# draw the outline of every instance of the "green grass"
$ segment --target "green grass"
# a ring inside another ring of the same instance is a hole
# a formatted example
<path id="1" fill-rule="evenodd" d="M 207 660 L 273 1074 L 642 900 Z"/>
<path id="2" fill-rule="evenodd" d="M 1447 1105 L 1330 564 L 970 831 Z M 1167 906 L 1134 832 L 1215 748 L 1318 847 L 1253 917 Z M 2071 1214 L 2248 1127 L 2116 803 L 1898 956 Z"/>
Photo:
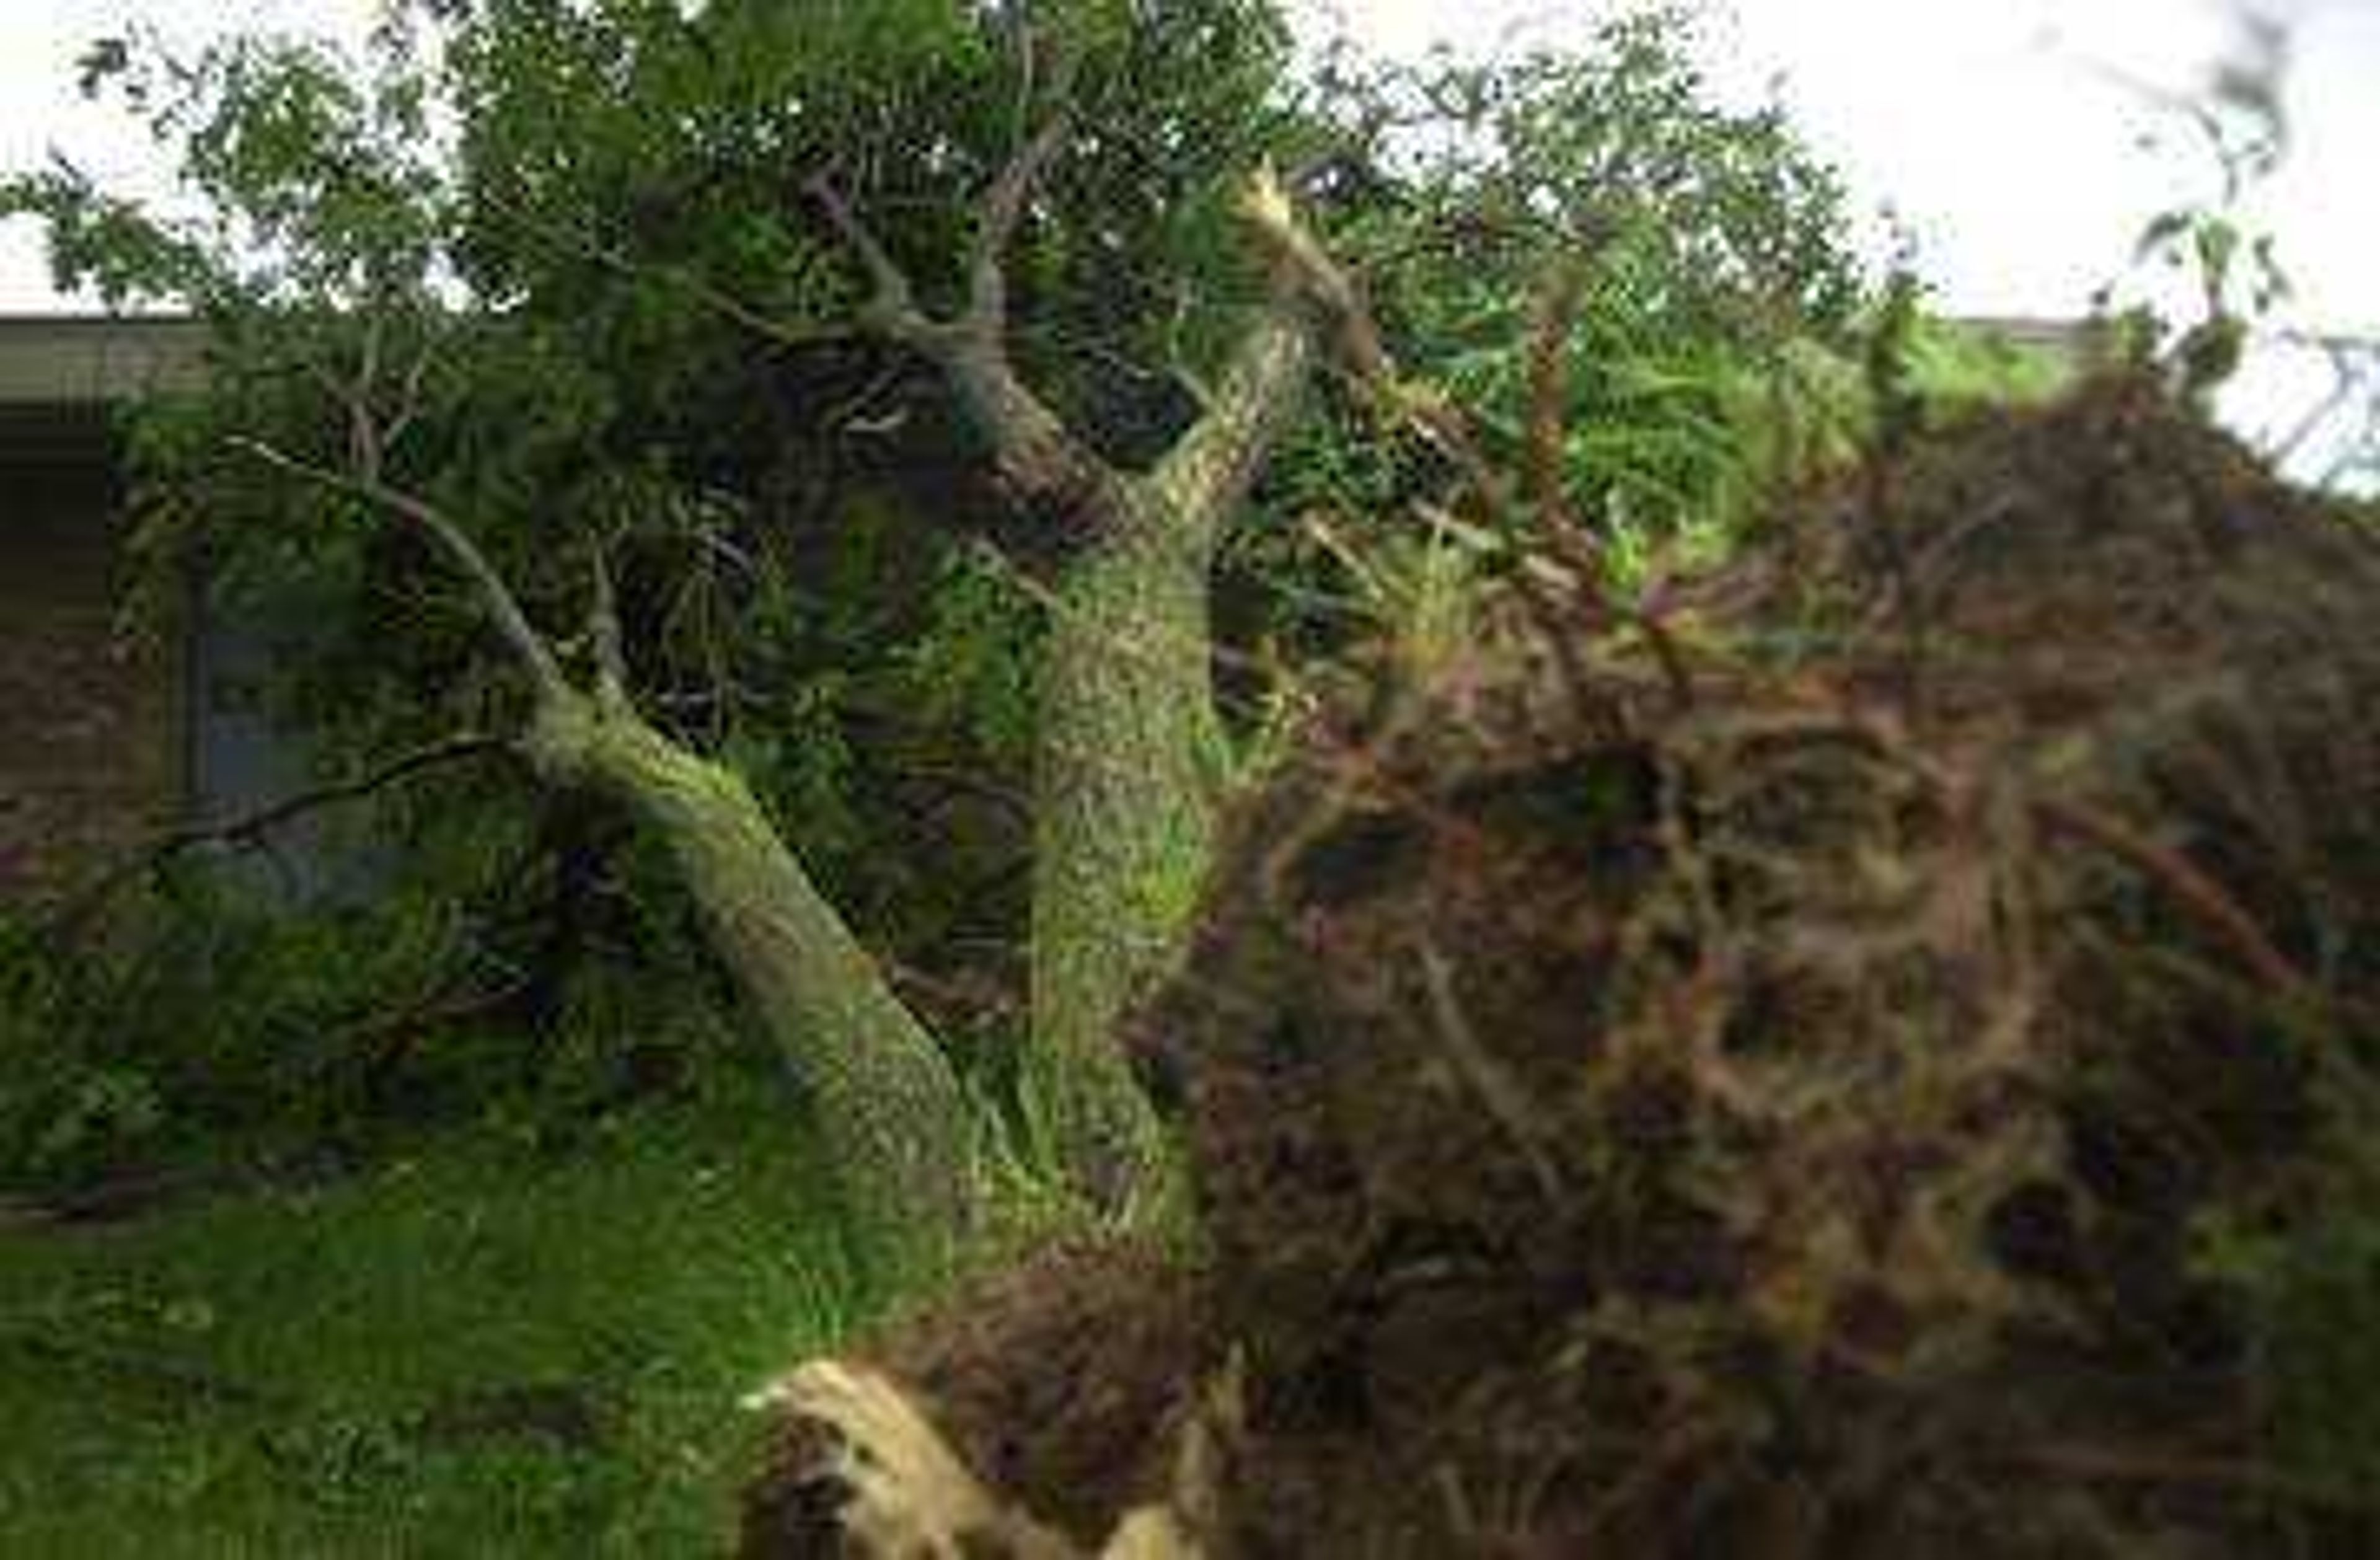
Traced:
<path id="1" fill-rule="evenodd" d="M 480 1131 L 331 1188 L 223 1200 L 113 1227 L 0 1235 L 0 1557 L 715 1554 L 725 1545 L 759 1425 L 736 1399 L 794 1360 L 833 1345 L 865 1309 L 825 1228 L 805 1205 L 798 1135 L 781 1108 L 751 1102 L 674 1106 L 626 1119 L 559 1154 Z"/>

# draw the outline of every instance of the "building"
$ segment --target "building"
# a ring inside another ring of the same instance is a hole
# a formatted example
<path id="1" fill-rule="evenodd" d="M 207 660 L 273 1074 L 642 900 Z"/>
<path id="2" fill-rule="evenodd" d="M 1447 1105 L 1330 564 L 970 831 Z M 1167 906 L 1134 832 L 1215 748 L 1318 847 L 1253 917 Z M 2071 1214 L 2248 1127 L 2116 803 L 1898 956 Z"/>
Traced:
<path id="1" fill-rule="evenodd" d="M 55 886 L 74 868 L 108 858 L 186 813 L 194 786 L 188 651 L 180 635 L 164 635 L 164 648 L 135 653 L 119 636 L 127 527 L 113 411 L 125 398 L 188 381 L 197 372 L 202 332 L 188 320 L 0 317 L 0 906 Z"/>

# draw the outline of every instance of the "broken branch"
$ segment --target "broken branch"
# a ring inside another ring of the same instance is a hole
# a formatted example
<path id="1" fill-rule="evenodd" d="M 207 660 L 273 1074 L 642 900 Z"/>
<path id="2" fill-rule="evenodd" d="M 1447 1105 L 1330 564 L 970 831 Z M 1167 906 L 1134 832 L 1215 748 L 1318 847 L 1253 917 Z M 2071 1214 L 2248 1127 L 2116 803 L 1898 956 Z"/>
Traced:
<path id="1" fill-rule="evenodd" d="M 1465 480 L 1492 509 L 1502 509 L 1506 485 L 1486 457 L 1460 411 L 1432 386 L 1402 381 L 1383 343 L 1378 325 L 1354 283 L 1300 221 L 1275 172 L 1269 166 L 1260 169 L 1241 199 L 1240 211 L 1276 265 L 1285 272 L 1321 320 L 1340 367 L 1384 415 L 1411 425 L 1462 471 Z"/>

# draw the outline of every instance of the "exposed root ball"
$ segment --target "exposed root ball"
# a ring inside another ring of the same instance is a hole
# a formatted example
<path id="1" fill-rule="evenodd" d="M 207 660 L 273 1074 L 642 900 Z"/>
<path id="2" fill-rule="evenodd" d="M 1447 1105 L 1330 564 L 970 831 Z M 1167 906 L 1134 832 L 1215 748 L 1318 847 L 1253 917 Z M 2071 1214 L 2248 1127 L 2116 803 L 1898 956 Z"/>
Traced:
<path id="1" fill-rule="evenodd" d="M 1536 623 L 1501 629 L 1416 686 L 1319 723 L 1298 765 L 1235 817 L 1191 958 L 1135 1025 L 1141 1058 L 1184 1114 L 1212 1259 L 1212 1339 L 1168 1346 L 1208 1371 L 1225 1345 L 1243 1352 L 1245 1397 L 1223 1481 L 1227 1552 L 1258 1554 L 2075 1555 L 2380 1552 L 2372 1511 L 2264 1474 L 2262 1406 L 2234 1298 L 2192 1259 L 2208 1219 L 2283 1231 L 2335 1189 L 2348 1162 L 2342 1082 L 2370 1067 L 2380 981 L 2380 547 L 2143 386 L 2120 382 L 1954 432 L 1778 521 L 1736 567 L 1682 593 L 1657 633 L 1583 617 L 1559 657 Z M 971 1367 L 1014 1379 L 969 1400 L 1014 1406 L 1004 1432 L 1034 1444 L 1064 1364 L 1024 1348 Z"/>

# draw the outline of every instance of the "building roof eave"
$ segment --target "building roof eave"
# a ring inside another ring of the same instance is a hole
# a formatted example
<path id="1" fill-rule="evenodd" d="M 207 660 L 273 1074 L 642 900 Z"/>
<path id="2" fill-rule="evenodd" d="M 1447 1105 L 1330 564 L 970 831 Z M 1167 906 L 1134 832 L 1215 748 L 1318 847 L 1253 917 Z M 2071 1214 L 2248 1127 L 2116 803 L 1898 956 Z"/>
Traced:
<path id="1" fill-rule="evenodd" d="M 0 315 L 0 409 L 20 408 L 102 407 L 152 393 L 191 387 L 200 381 L 207 327 L 190 316 Z"/>

